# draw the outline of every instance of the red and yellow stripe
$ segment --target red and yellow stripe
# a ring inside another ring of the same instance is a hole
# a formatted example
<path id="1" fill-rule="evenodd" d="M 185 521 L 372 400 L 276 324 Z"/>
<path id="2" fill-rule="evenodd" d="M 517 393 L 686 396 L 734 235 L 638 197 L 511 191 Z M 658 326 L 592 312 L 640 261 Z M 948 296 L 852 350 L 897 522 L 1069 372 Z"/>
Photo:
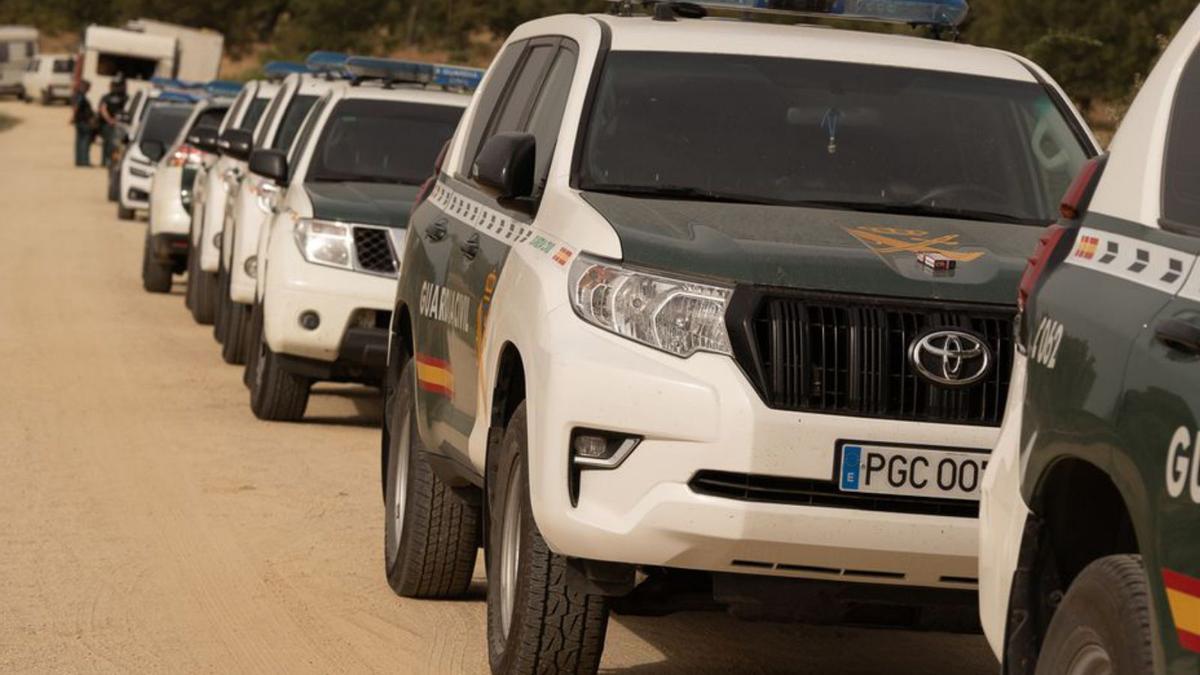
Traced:
<path id="1" fill-rule="evenodd" d="M 431 356 L 418 354 L 416 358 L 416 371 L 418 385 L 423 391 L 449 396 L 453 396 L 453 375 L 448 362 Z"/>
<path id="2" fill-rule="evenodd" d="M 1192 577 L 1164 568 L 1162 574 L 1168 601 L 1181 646 L 1191 651 L 1200 652 L 1200 579 Z"/>

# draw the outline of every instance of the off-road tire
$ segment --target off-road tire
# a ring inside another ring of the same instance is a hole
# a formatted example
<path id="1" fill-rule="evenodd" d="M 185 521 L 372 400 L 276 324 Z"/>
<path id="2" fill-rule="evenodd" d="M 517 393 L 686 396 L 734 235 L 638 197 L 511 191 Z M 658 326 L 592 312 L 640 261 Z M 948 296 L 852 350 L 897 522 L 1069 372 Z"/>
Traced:
<path id="1" fill-rule="evenodd" d="M 118 203 L 117 208 L 117 216 L 119 220 L 127 221 L 135 219 L 136 213 L 135 209 L 127 208 Z"/>
<path id="2" fill-rule="evenodd" d="M 1154 671 L 1149 583 L 1139 555 L 1113 555 L 1094 561 L 1083 570 L 1071 585 L 1052 619 L 1040 651 L 1036 675 L 1069 675 L 1086 659 L 1110 659 L 1111 672 L 1123 675 L 1151 675 Z"/>
<path id="3" fill-rule="evenodd" d="M 243 375 L 243 383 L 247 388 L 251 388 L 256 375 L 258 355 L 260 351 L 260 342 L 262 338 L 263 326 L 262 307 L 261 303 L 256 302 L 250 312 L 250 318 L 247 336 L 246 364 Z"/>
<path id="4" fill-rule="evenodd" d="M 550 672 L 559 673 L 592 674 L 598 670 L 605 639 L 609 610 L 608 598 L 574 588 L 568 581 L 566 558 L 551 551 L 538 530 L 533 517 L 529 494 L 526 404 L 522 401 L 508 424 L 500 448 L 489 455 L 486 480 L 488 496 L 488 579 L 487 612 L 488 654 L 492 672 L 510 675 Z M 502 571 L 504 520 L 510 482 L 521 494 L 517 496 L 520 514 L 519 552 L 510 628 L 505 636 L 502 621 Z M 520 471 L 514 480 L 513 471 Z"/>
<path id="5" fill-rule="evenodd" d="M 119 167 L 116 172 L 110 169 L 109 175 L 107 200 L 111 202 L 119 202 L 120 190 Z"/>
<path id="6" fill-rule="evenodd" d="M 415 422 L 415 368 L 410 360 L 403 368 L 398 381 L 389 384 L 385 410 L 383 438 L 388 455 L 384 477 L 385 491 L 384 552 L 385 571 L 391 588 L 400 596 L 418 598 L 458 598 L 466 594 L 470 587 L 479 546 L 479 529 L 482 522 L 480 505 L 457 493 L 437 477 L 428 463 L 426 446 L 422 443 Z M 402 475 L 402 467 L 408 484 L 403 497 L 395 490 Z M 402 525 L 397 528 L 394 516 L 401 498 Z M 407 452 L 403 452 L 405 436 L 408 441 Z"/>
<path id="7" fill-rule="evenodd" d="M 223 345 L 227 334 L 228 305 L 226 275 L 223 269 L 216 274 L 217 293 L 214 302 L 215 308 L 214 312 L 213 335 L 214 339 L 218 344 Z"/>
<path id="8" fill-rule="evenodd" d="M 249 328 L 250 318 L 250 308 L 226 298 L 227 311 L 225 329 L 225 338 L 222 344 L 222 358 L 227 364 L 238 365 L 245 364 L 247 359 L 246 344 L 246 334 Z"/>
<path id="9" fill-rule="evenodd" d="M 151 238 L 148 234 L 145 238 L 142 271 L 142 279 L 144 290 L 153 293 L 168 293 L 172 286 L 172 271 L 170 263 L 163 263 L 154 259 L 152 252 Z"/>
<path id="10" fill-rule="evenodd" d="M 199 265 L 199 246 L 192 246 L 189 251 L 187 288 L 188 306 L 195 321 L 202 325 L 211 325 L 214 321 L 215 309 L 214 305 L 216 280 L 214 274 L 203 272 Z"/>
<path id="11" fill-rule="evenodd" d="M 260 336 L 259 351 L 250 390 L 250 403 L 253 413 L 260 419 L 270 421 L 298 421 L 302 419 L 306 408 L 312 384 L 310 379 L 287 371 L 280 362 L 279 356 L 270 350 L 264 336 Z"/>

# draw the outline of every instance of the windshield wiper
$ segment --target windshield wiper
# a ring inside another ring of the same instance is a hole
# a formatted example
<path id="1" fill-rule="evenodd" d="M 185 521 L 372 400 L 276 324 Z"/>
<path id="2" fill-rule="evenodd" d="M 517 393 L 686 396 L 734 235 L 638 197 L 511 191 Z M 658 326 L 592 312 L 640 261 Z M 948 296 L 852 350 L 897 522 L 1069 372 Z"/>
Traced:
<path id="1" fill-rule="evenodd" d="M 1055 221 L 1045 219 L 1024 217 L 1006 213 L 983 210 L 942 207 L 927 204 L 906 202 L 865 202 L 816 200 L 812 201 L 796 202 L 794 205 L 865 212 L 961 219 L 986 222 L 1039 226 L 1048 225 Z"/>
<path id="2" fill-rule="evenodd" d="M 756 195 L 712 191 L 690 186 L 670 185 L 607 184 L 597 184 L 582 187 L 585 191 L 675 199 L 741 204 L 766 205 L 790 205 L 786 202 Z"/>

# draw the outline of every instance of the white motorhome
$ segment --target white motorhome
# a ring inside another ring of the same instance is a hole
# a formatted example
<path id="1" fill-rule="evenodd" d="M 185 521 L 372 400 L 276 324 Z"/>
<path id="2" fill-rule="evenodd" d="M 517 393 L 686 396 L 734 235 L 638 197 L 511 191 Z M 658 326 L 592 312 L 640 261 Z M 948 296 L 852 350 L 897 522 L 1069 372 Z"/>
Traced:
<path id="1" fill-rule="evenodd" d="M 212 30 L 192 28 L 143 18 L 130 21 L 124 26 L 128 30 L 153 35 L 169 37 L 176 39 L 177 49 L 174 77 L 181 80 L 198 81 L 207 81 L 217 78 L 223 53 L 223 34 Z"/>
<path id="2" fill-rule="evenodd" d="M 109 89 L 112 78 L 121 72 L 125 77 L 130 94 L 149 86 L 150 77 L 158 77 L 202 81 L 214 80 L 218 74 L 223 45 L 223 36 L 219 33 L 141 19 L 127 23 L 125 29 L 91 25 L 85 30 L 80 77 L 91 82 L 89 97 L 95 107 Z"/>
<path id="3" fill-rule="evenodd" d="M 14 95 L 20 97 L 24 96 L 23 76 L 30 60 L 37 55 L 39 33 L 35 28 L 23 26 L 0 26 L 0 95 Z"/>

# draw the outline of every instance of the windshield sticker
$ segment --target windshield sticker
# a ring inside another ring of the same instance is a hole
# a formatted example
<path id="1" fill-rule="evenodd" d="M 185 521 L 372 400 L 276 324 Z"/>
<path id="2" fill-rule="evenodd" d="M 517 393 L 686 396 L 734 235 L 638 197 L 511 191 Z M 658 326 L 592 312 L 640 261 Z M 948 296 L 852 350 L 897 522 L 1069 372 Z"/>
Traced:
<path id="1" fill-rule="evenodd" d="M 985 255 L 985 251 L 977 250 L 963 249 L 957 233 L 937 235 L 924 230 L 890 227 L 868 227 L 845 228 L 848 233 L 853 236 L 875 253 L 881 256 L 935 254 L 956 263 L 965 263 L 974 261 Z"/>
<path id="2" fill-rule="evenodd" d="M 453 396 L 453 376 L 450 365 L 447 361 L 423 354 L 417 354 L 415 358 L 418 384 L 421 389 L 428 392 L 448 396 Z"/>
<path id="3" fill-rule="evenodd" d="M 1176 630 L 1178 639 L 1182 647 L 1191 651 L 1200 652 L 1200 579 L 1195 578 L 1163 567 L 1162 574 L 1168 602 Z"/>
<path id="4" fill-rule="evenodd" d="M 1071 253 L 1067 256 L 1066 263 L 1136 283 L 1172 295 L 1179 293 L 1184 284 L 1185 277 L 1196 261 L 1196 256 L 1134 238 L 1090 228 L 1082 228 Z"/>

